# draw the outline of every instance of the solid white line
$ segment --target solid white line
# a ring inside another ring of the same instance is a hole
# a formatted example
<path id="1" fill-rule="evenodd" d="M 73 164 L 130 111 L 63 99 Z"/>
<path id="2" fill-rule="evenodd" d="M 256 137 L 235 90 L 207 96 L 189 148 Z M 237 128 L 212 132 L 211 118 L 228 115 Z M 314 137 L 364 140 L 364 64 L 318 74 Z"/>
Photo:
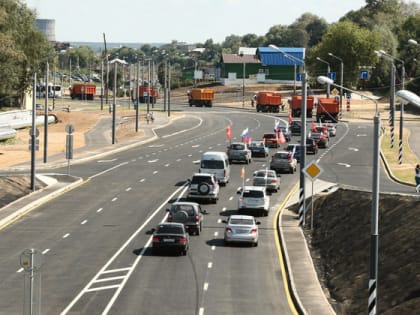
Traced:
<path id="1" fill-rule="evenodd" d="M 146 226 L 153 218 L 156 215 L 160 212 L 173 197 L 181 191 L 181 196 L 184 194 L 188 187 L 184 185 L 175 190 L 150 216 L 127 240 L 108 261 L 87 284 L 79 293 L 70 303 L 60 314 L 63 315 L 67 314 L 71 309 L 80 299 L 84 293 L 90 291 L 88 289 L 101 274 L 107 270 L 107 269 L 121 253 Z M 106 315 L 109 311 L 125 285 L 129 278 L 131 274 L 134 270 L 152 241 L 152 237 L 150 237 L 148 241 L 143 248 L 135 260 L 124 280 L 119 286 L 115 286 L 118 288 L 108 303 L 105 309 L 102 313 L 102 315 Z"/>
<path id="2" fill-rule="evenodd" d="M 159 159 L 155 159 L 153 160 L 149 160 L 148 163 L 155 163 L 159 161 Z"/>

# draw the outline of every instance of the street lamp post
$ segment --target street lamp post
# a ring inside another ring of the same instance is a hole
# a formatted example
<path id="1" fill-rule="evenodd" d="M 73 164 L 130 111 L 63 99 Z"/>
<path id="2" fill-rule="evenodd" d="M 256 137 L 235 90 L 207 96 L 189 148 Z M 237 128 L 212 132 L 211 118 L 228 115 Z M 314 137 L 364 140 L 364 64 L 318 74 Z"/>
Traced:
<path id="1" fill-rule="evenodd" d="M 341 120 L 342 114 L 342 106 L 343 88 L 343 80 L 344 64 L 343 59 L 329 52 L 328 55 L 340 61 L 341 65 L 340 76 L 340 92 L 339 109 L 339 116 Z"/>
<path id="2" fill-rule="evenodd" d="M 329 75 L 330 71 L 330 63 L 324 60 L 319 57 L 316 57 L 317 60 L 323 63 L 327 64 L 327 75 Z M 331 97 L 330 96 L 330 84 L 327 84 L 327 98 Z"/>
<path id="3" fill-rule="evenodd" d="M 374 102 L 376 107 L 374 119 L 374 128 L 373 161 L 372 196 L 371 223 L 371 244 L 370 267 L 369 285 L 368 310 L 368 315 L 373 315 L 377 314 L 377 305 L 376 301 L 377 291 L 378 267 L 378 226 L 379 192 L 379 158 L 380 152 L 379 148 L 380 126 L 380 119 L 377 100 L 353 90 L 344 87 L 336 84 L 330 78 L 323 76 L 318 76 L 317 81 L 322 84 L 330 84 L 361 96 Z"/>
<path id="4" fill-rule="evenodd" d="M 395 66 L 394 62 L 396 61 L 400 62 L 402 66 L 401 73 L 401 82 L 402 90 L 404 90 L 405 86 L 404 82 L 405 78 L 405 68 L 404 61 L 393 56 L 389 54 L 382 50 L 376 51 L 375 52 L 378 56 L 390 60 L 392 64 L 391 73 L 391 98 L 390 96 L 391 102 L 390 106 L 391 108 L 391 135 L 392 133 L 391 139 L 393 139 L 393 131 L 394 123 L 395 107 L 394 103 L 395 97 Z M 404 107 L 401 103 L 400 112 L 400 121 L 399 144 L 399 151 L 398 158 L 399 164 L 402 164 L 403 140 L 403 113 Z M 393 142 L 391 146 L 393 148 Z"/>
<path id="5" fill-rule="evenodd" d="M 305 177 L 304 170 L 306 166 L 306 131 L 307 109 L 307 74 L 305 68 L 305 61 L 292 55 L 288 54 L 275 45 L 269 45 L 269 47 L 281 53 L 286 57 L 294 61 L 295 65 L 299 64 L 303 66 L 302 81 L 302 94 L 301 117 L 301 129 L 300 152 L 300 179 L 299 202 L 299 225 L 305 226 L 306 205 L 305 190 Z"/>
<path id="6" fill-rule="evenodd" d="M 244 55 L 241 51 L 240 56 L 242 60 L 243 69 L 242 70 L 242 106 L 244 109 L 245 105 L 245 66 Z"/>

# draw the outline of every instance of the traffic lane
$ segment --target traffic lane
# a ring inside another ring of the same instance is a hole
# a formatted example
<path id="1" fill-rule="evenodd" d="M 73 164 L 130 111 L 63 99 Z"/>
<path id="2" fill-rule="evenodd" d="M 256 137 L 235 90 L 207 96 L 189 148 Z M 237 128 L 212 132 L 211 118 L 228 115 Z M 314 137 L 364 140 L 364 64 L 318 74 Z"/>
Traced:
<path id="1" fill-rule="evenodd" d="M 369 123 L 350 123 L 347 132 L 343 135 L 337 134 L 339 140 L 335 146 L 329 149 L 321 161 L 324 172 L 320 177 L 321 179 L 346 185 L 364 188 L 362 189 L 372 190 L 373 162 L 373 126 Z M 381 191 L 398 192 L 409 192 L 410 189 L 403 185 L 393 182 L 388 176 L 381 162 L 380 167 L 380 187 Z"/>

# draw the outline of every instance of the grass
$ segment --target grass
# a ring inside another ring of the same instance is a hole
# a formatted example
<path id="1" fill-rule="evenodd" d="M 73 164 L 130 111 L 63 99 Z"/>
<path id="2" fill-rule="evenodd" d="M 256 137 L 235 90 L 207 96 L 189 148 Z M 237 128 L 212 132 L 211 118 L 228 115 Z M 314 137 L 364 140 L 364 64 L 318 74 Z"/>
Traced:
<path id="1" fill-rule="evenodd" d="M 404 129 L 403 139 L 402 154 L 402 162 L 400 165 L 398 160 L 399 150 L 399 130 L 394 129 L 394 144 L 392 149 L 391 146 L 391 133 L 389 127 L 386 127 L 382 138 L 381 145 L 381 149 L 387 161 L 392 172 L 395 177 L 402 181 L 407 182 L 414 184 L 415 183 L 414 178 L 415 173 L 414 171 L 415 165 L 419 163 L 419 159 L 411 150 L 408 144 L 408 138 L 410 134 L 410 130 Z"/>

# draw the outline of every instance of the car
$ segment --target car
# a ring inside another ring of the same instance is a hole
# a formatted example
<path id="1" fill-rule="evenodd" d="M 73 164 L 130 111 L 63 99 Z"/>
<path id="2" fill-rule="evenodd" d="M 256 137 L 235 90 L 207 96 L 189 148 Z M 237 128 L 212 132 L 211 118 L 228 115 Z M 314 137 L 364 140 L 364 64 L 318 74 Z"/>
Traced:
<path id="1" fill-rule="evenodd" d="M 216 203 L 219 198 L 219 193 L 220 187 L 216 179 L 215 175 L 207 173 L 195 173 L 192 177 L 188 184 L 187 197 L 188 200 L 203 200 L 211 202 Z"/>
<path id="2" fill-rule="evenodd" d="M 268 215 L 270 208 L 270 199 L 266 192 L 265 187 L 255 186 L 245 186 L 241 188 L 236 192 L 240 195 L 238 201 L 238 213 L 241 214 L 245 213 L 256 212 L 264 216 Z"/>
<path id="3" fill-rule="evenodd" d="M 322 125 L 324 126 L 316 126 L 314 132 L 316 132 L 324 134 L 327 139 L 329 140 L 329 133 L 327 125 Z"/>
<path id="4" fill-rule="evenodd" d="M 269 148 L 265 146 L 264 142 L 262 141 L 252 141 L 248 146 L 249 150 L 250 149 L 252 157 L 267 157 L 269 154 Z"/>
<path id="5" fill-rule="evenodd" d="M 301 121 L 296 120 L 292 120 L 292 121 L 290 125 L 290 130 L 293 136 L 294 135 L 300 135 L 301 131 Z"/>
<path id="6" fill-rule="evenodd" d="M 336 135 L 336 126 L 332 124 L 328 124 L 327 126 L 328 132 L 330 137 L 335 137 Z"/>
<path id="7" fill-rule="evenodd" d="M 315 132 L 311 132 L 310 138 L 314 140 L 315 140 L 316 144 L 317 142 L 318 148 L 327 148 L 328 146 L 328 139 L 323 133 Z"/>
<path id="8" fill-rule="evenodd" d="M 297 165 L 297 161 L 292 152 L 284 151 L 278 151 L 272 155 L 272 158 L 270 164 L 270 169 L 276 171 L 276 173 L 282 172 L 287 172 L 293 174 L 296 170 Z"/>
<path id="9" fill-rule="evenodd" d="M 223 223 L 225 223 L 224 240 L 224 244 L 228 245 L 234 242 L 241 243 L 248 243 L 255 247 L 258 246 L 258 241 L 259 237 L 258 226 L 260 222 L 255 220 L 254 216 L 244 215 L 230 215 L 228 220 L 223 220 Z"/>
<path id="10" fill-rule="evenodd" d="M 230 165 L 227 154 L 225 152 L 217 151 L 209 151 L 204 153 L 203 152 L 200 162 L 200 166 L 199 173 L 205 173 L 214 174 L 219 183 L 224 186 L 229 182 L 230 178 Z"/>
<path id="11" fill-rule="evenodd" d="M 185 227 L 182 223 L 169 222 L 159 223 L 155 229 L 152 229 L 153 234 L 152 241 L 152 253 L 157 254 L 164 250 L 169 250 L 186 255 L 189 248 L 189 235 Z"/>
<path id="12" fill-rule="evenodd" d="M 280 178 L 276 173 L 275 171 L 266 169 L 260 169 L 262 170 L 258 170 L 253 173 L 252 185 L 255 186 L 261 186 L 266 188 L 266 191 L 271 192 L 277 192 L 280 188 Z"/>
<path id="13" fill-rule="evenodd" d="M 277 129 L 278 135 L 280 132 L 281 131 L 282 132 L 286 141 L 286 142 L 290 142 L 291 140 L 292 135 L 289 129 L 290 128 L 288 128 L 284 126 L 278 126 Z"/>
<path id="14" fill-rule="evenodd" d="M 207 211 L 201 208 L 200 204 L 193 202 L 188 202 L 178 201 L 171 204 L 171 207 L 167 209 L 168 213 L 167 222 L 171 222 L 182 223 L 186 228 L 189 234 L 193 233 L 199 236 L 202 230 L 203 218 L 203 213 L 207 213 Z"/>
<path id="15" fill-rule="evenodd" d="M 306 154 L 312 153 L 313 154 L 317 154 L 318 150 L 318 145 L 314 139 L 308 137 L 306 140 Z"/>
<path id="16" fill-rule="evenodd" d="M 262 140 L 268 148 L 278 148 L 280 143 L 278 138 L 276 134 L 277 133 L 266 133 L 265 135 L 264 133 Z"/>
<path id="17" fill-rule="evenodd" d="M 293 153 L 293 157 L 297 160 L 298 164 L 300 161 L 300 153 L 301 145 L 299 144 L 288 144 L 286 148 L 284 149 L 287 151 Z"/>
<path id="18" fill-rule="evenodd" d="M 246 143 L 238 142 L 233 142 L 227 147 L 227 151 L 226 153 L 231 164 L 233 161 L 244 162 L 248 164 L 252 162 L 252 153 L 250 149 L 248 147 Z"/>

